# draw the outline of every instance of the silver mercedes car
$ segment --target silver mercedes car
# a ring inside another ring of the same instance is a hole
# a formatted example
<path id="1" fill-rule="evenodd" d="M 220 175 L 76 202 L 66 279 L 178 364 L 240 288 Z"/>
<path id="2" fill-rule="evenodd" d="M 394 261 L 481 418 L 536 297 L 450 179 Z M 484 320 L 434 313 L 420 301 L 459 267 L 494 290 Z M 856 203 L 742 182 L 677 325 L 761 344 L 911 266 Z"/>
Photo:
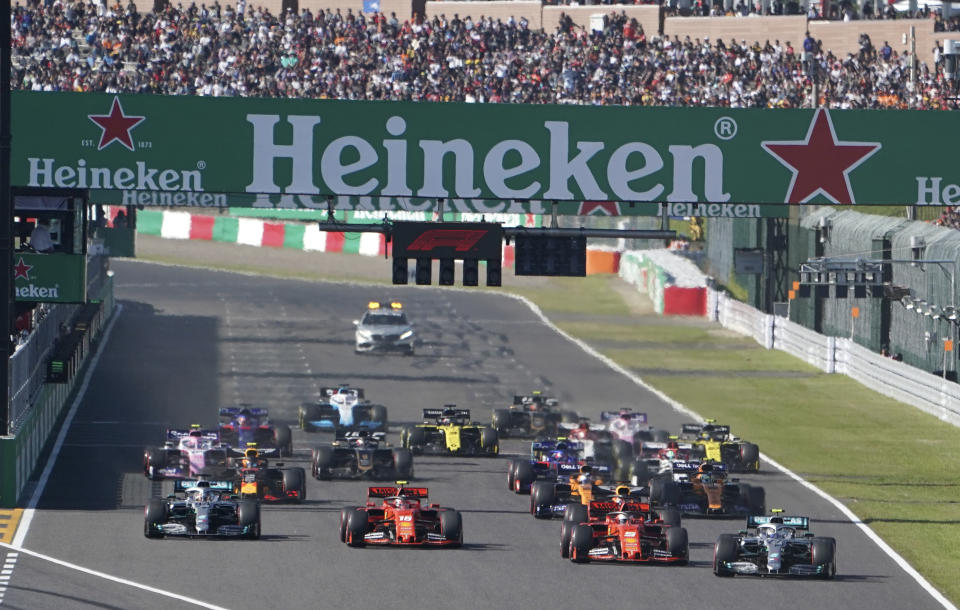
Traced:
<path id="1" fill-rule="evenodd" d="M 412 325 L 407 319 L 401 303 L 397 302 L 383 303 L 373 301 L 369 303 L 367 310 L 361 319 L 352 321 L 355 327 L 355 352 L 360 353 L 379 351 L 390 351 L 413 355 L 415 348 L 416 336 Z"/>

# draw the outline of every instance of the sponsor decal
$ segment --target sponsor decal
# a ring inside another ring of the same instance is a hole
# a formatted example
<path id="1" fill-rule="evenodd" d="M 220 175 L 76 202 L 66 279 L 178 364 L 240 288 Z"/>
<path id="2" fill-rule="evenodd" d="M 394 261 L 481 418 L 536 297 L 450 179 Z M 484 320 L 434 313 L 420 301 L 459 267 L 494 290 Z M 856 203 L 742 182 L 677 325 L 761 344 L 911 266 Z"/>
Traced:
<path id="1" fill-rule="evenodd" d="M 129 150 L 134 152 L 134 144 L 130 132 L 145 120 L 146 116 L 134 116 L 125 114 L 118 97 L 114 96 L 109 115 L 88 115 L 89 119 L 102 129 L 97 151 L 102 150 L 116 141 Z"/>
<path id="2" fill-rule="evenodd" d="M 472 249 L 489 231 L 472 229 L 430 229 L 418 236 L 412 243 L 407 246 L 408 250 L 427 253 L 439 247 L 452 247 L 458 252 L 466 252 Z"/>

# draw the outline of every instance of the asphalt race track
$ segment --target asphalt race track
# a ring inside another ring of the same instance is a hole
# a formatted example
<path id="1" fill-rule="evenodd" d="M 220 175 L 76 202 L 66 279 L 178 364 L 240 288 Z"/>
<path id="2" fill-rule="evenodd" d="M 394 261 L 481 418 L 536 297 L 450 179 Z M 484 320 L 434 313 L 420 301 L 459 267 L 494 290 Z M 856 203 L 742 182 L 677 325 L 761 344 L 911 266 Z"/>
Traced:
<path id="1" fill-rule="evenodd" d="M 941 606 L 832 506 L 779 473 L 768 471 L 748 479 L 766 486 L 767 504 L 812 517 L 814 532 L 838 539 L 838 578 L 830 582 L 746 578 L 718 579 L 711 572 L 712 544 L 720 533 L 738 531 L 743 521 L 684 520 L 691 542 L 691 566 L 575 565 L 559 556 L 559 521 L 535 521 L 528 513 L 528 498 L 505 490 L 506 459 L 416 458 L 417 483 L 430 487 L 431 500 L 463 511 L 465 542 L 463 550 L 350 548 L 339 542 L 336 532 L 340 508 L 364 501 L 366 483 L 308 481 L 308 499 L 303 505 L 264 507 L 262 541 L 146 540 L 143 535 L 143 504 L 161 485 L 148 482 L 141 472 L 142 447 L 161 442 L 165 427 L 216 424 L 216 408 L 245 401 L 270 407 L 274 420 L 295 424 L 297 404 L 316 396 L 319 386 L 347 381 L 388 406 L 392 425 L 419 420 L 420 409 L 452 403 L 473 409 L 475 419 L 489 421 L 491 407 L 508 404 L 512 394 L 543 388 L 586 416 L 628 405 L 645 409 L 656 426 L 678 430 L 685 418 L 628 379 L 610 369 L 546 326 L 522 302 L 492 294 L 400 287 L 323 284 L 115 261 L 117 296 L 123 307 L 60 453 L 23 547 L 108 574 L 228 608 L 538 608 L 610 607 L 923 609 Z M 190 605 L 21 554 L 2 605 L 9 608 L 176 608 Z M 402 299 L 422 341 L 416 357 L 354 355 L 352 324 L 370 299 Z M 310 446 L 330 437 L 294 431 L 297 461 L 307 465 Z M 504 453 L 527 452 L 523 441 L 506 441 Z"/>

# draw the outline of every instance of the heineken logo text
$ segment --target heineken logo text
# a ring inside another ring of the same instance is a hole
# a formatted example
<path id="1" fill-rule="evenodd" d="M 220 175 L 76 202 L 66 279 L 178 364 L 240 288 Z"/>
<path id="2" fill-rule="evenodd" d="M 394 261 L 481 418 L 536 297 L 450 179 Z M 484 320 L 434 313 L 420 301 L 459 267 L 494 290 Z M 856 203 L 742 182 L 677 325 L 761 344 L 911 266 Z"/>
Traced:
<path id="1" fill-rule="evenodd" d="M 244 189 L 249 193 L 267 193 L 359 195 L 519 199 L 540 198 L 567 201 L 580 199 L 599 200 L 690 202 L 694 201 L 727 202 L 731 196 L 723 187 L 723 151 L 713 143 L 667 146 L 670 165 L 654 146 L 637 140 L 613 146 L 601 141 L 573 139 L 569 121 L 543 121 L 543 129 L 527 140 L 509 139 L 486 143 L 481 151 L 476 143 L 460 137 L 447 140 L 402 138 L 408 129 L 405 118 L 393 115 L 385 121 L 386 137 L 376 140 L 346 134 L 317 146 L 317 135 L 323 132 L 321 115 L 287 115 L 282 126 L 289 135 L 278 137 L 281 115 L 247 114 L 246 118 L 253 128 L 252 180 Z M 282 177 L 275 172 L 278 165 L 289 168 Z M 702 182 L 695 185 L 695 176 L 702 176 Z"/>
<path id="2" fill-rule="evenodd" d="M 54 299 L 59 298 L 59 286 L 47 287 L 38 286 L 32 283 L 25 286 L 16 286 L 15 291 L 18 298 L 30 300 L 31 299 L 39 300 L 49 298 Z"/>

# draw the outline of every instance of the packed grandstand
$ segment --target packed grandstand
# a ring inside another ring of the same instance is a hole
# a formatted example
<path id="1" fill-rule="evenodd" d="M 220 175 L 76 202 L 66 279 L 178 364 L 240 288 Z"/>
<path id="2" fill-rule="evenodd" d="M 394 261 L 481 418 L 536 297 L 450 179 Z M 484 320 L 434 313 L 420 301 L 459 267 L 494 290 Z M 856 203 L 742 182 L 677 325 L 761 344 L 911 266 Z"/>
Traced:
<path id="1" fill-rule="evenodd" d="M 180 95 L 435 101 L 490 103 L 756 107 L 789 108 L 813 105 L 812 91 L 817 90 L 820 104 L 832 108 L 942 109 L 955 107 L 953 87 L 944 79 L 939 54 L 930 62 L 919 62 L 914 82 L 910 82 L 910 56 L 869 43 L 860 53 L 837 56 L 814 41 L 750 41 L 665 38 L 645 33 L 641 25 L 622 13 L 610 12 L 601 31 L 578 27 L 562 19 L 553 31 L 533 30 L 526 21 L 436 17 L 425 20 L 326 11 L 277 14 L 252 6 L 240 16 L 232 6 L 168 5 L 159 12 L 137 12 L 137 7 L 57 1 L 48 6 L 15 6 L 12 21 L 12 89 L 42 91 L 92 91 Z"/>

